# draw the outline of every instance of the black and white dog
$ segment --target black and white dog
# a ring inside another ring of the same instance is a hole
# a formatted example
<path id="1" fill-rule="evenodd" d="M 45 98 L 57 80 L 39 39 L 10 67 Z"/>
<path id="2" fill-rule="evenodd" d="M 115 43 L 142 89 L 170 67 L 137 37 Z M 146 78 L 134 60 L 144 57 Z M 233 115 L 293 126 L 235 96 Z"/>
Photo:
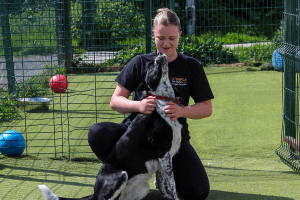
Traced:
<path id="1" fill-rule="evenodd" d="M 150 115 L 142 114 L 138 114 L 125 133 L 119 140 L 103 164 L 97 176 L 94 188 L 94 194 L 80 199 L 85 200 L 140 200 L 147 196 L 150 189 L 147 182 L 156 171 L 156 177 L 157 185 L 162 195 L 163 199 L 178 200 L 172 168 L 172 157 L 176 154 L 179 149 L 181 141 L 181 124 L 176 120 L 172 122 L 163 110 L 166 105 L 166 100 L 175 100 L 175 93 L 169 79 L 168 64 L 166 55 L 159 54 L 155 59 L 153 67 L 148 70 L 143 83 L 138 87 L 137 92 L 140 100 L 149 95 L 156 95 L 156 109 Z M 62 200 L 70 198 L 59 197 L 43 184 L 38 186 L 46 200 Z"/>

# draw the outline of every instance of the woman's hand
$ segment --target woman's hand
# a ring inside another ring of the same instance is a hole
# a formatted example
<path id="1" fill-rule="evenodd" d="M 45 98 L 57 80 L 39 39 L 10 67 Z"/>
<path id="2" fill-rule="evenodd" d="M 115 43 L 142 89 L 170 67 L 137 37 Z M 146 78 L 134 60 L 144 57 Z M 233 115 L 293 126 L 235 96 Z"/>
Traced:
<path id="1" fill-rule="evenodd" d="M 200 102 L 190 106 L 186 106 L 182 107 L 172 102 L 167 102 L 167 105 L 164 110 L 168 117 L 173 121 L 181 117 L 192 119 L 201 119 L 207 117 L 209 117 L 212 113 L 212 105 L 211 100 L 207 100 L 207 101 Z"/>
<path id="2" fill-rule="evenodd" d="M 136 101 L 130 100 L 127 98 L 130 96 L 131 92 L 122 86 L 123 85 L 118 84 L 112 96 L 110 103 L 111 108 L 121 113 L 128 113 L 139 112 L 145 114 L 151 114 L 154 110 L 156 106 L 156 101 L 154 96 L 149 96 L 144 99 L 140 101 Z"/>
<path id="3" fill-rule="evenodd" d="M 167 105 L 164 109 L 165 112 L 172 122 L 173 121 L 177 119 L 177 118 L 181 117 L 181 115 L 182 107 L 175 103 L 171 102 L 167 102 L 166 101 Z"/>
<path id="4" fill-rule="evenodd" d="M 156 106 L 156 101 L 154 96 L 149 96 L 144 99 L 140 101 L 139 112 L 145 114 L 151 114 L 154 110 Z"/>

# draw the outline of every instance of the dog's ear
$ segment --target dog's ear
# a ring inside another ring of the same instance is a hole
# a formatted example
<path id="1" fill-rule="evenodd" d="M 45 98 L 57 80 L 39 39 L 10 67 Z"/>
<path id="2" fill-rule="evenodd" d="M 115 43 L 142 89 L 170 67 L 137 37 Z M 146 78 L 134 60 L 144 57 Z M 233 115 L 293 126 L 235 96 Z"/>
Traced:
<path id="1" fill-rule="evenodd" d="M 139 100 L 140 100 L 144 99 L 147 95 L 147 89 L 145 81 L 143 81 L 138 87 L 136 91 L 138 99 Z"/>

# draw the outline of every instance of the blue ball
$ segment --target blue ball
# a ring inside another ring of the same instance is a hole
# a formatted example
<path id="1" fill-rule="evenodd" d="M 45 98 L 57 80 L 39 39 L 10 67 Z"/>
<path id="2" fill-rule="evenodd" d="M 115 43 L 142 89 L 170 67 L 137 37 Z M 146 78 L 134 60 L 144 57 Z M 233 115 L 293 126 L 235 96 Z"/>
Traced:
<path id="1" fill-rule="evenodd" d="M 283 51 L 280 49 L 277 50 L 275 50 L 272 55 L 272 64 L 275 70 L 280 71 L 284 71 L 284 59 L 283 57 L 279 52 Z"/>
<path id="2" fill-rule="evenodd" d="M 12 157 L 19 156 L 24 152 L 25 148 L 25 140 L 23 136 L 18 132 L 14 130 L 9 130 L 0 135 L 0 151 L 3 155 Z"/>

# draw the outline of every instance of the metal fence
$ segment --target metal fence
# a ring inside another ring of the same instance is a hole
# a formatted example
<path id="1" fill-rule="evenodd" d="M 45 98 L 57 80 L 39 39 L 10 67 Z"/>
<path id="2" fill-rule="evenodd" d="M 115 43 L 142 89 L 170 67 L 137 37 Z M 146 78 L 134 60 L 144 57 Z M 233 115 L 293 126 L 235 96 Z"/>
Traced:
<path id="1" fill-rule="evenodd" d="M 253 0 L 249 1 L 225 0 L 210 0 L 206 1 L 194 0 L 179 1 L 145 0 L 0 0 L 1 23 L 0 62 L 0 103 L 1 107 L 0 126 L 0 133 L 11 129 L 19 132 L 26 138 L 26 155 L 41 154 L 45 156 L 74 158 L 81 157 L 94 157 L 87 143 L 87 131 L 92 124 L 104 121 L 120 122 L 125 116 L 110 109 L 109 100 L 116 85 L 114 79 L 120 69 L 134 56 L 138 54 L 154 51 L 155 47 L 152 37 L 152 19 L 155 15 L 158 8 L 168 7 L 176 11 L 181 20 L 183 33 L 177 50 L 194 57 L 206 65 L 212 64 L 240 62 L 251 59 L 270 61 L 273 51 L 281 40 L 282 0 Z M 49 88 L 49 79 L 56 74 L 65 74 L 68 80 L 69 86 L 65 93 L 54 93 Z M 32 98 L 43 97 L 51 100 L 50 104 L 45 107 L 33 103 L 37 109 L 29 110 L 16 98 Z"/>
<path id="2" fill-rule="evenodd" d="M 122 41 L 129 39 L 132 44 L 138 40 L 145 39 L 144 1 L 97 1 L 93 0 L 87 1 L 51 0 L 29 1 L 11 1 L 3 0 L 0 5 L 1 11 L 1 50 L 0 56 L 1 62 L 1 81 L 0 85 L 1 95 L 1 110 L 0 133 L 9 130 L 15 130 L 21 133 L 26 141 L 26 147 L 25 154 L 30 155 L 35 154 L 53 157 L 65 157 L 69 158 L 84 157 L 93 157 L 87 142 L 87 133 L 90 126 L 95 123 L 103 121 L 121 122 L 125 115 L 112 111 L 109 106 L 110 98 L 116 84 L 114 80 L 120 67 L 118 63 L 107 63 L 112 59 L 116 57 L 116 53 L 128 44 Z M 63 93 L 54 93 L 49 88 L 49 79 L 56 74 L 65 74 L 68 80 L 68 90 Z M 51 100 L 49 106 L 39 102 L 30 102 L 30 98 L 41 97 L 47 100 Z M 29 102 L 24 106 L 22 101 L 14 101 L 22 98 Z"/>
<path id="3" fill-rule="evenodd" d="M 300 35 L 299 20 L 300 20 L 299 15 L 300 1 L 295 0 L 289 1 L 286 0 L 284 6 L 284 22 L 285 26 L 284 31 L 284 41 L 283 45 L 279 48 L 280 52 L 284 59 L 283 86 L 283 120 L 281 145 L 276 150 L 276 152 L 282 161 L 300 173 L 300 136 L 299 127 L 300 123 L 299 118 L 299 97 L 300 93 L 299 89 L 300 83 L 299 84 L 300 76 L 299 77 L 300 69 L 300 52 L 299 54 L 300 46 L 299 39 Z"/>

